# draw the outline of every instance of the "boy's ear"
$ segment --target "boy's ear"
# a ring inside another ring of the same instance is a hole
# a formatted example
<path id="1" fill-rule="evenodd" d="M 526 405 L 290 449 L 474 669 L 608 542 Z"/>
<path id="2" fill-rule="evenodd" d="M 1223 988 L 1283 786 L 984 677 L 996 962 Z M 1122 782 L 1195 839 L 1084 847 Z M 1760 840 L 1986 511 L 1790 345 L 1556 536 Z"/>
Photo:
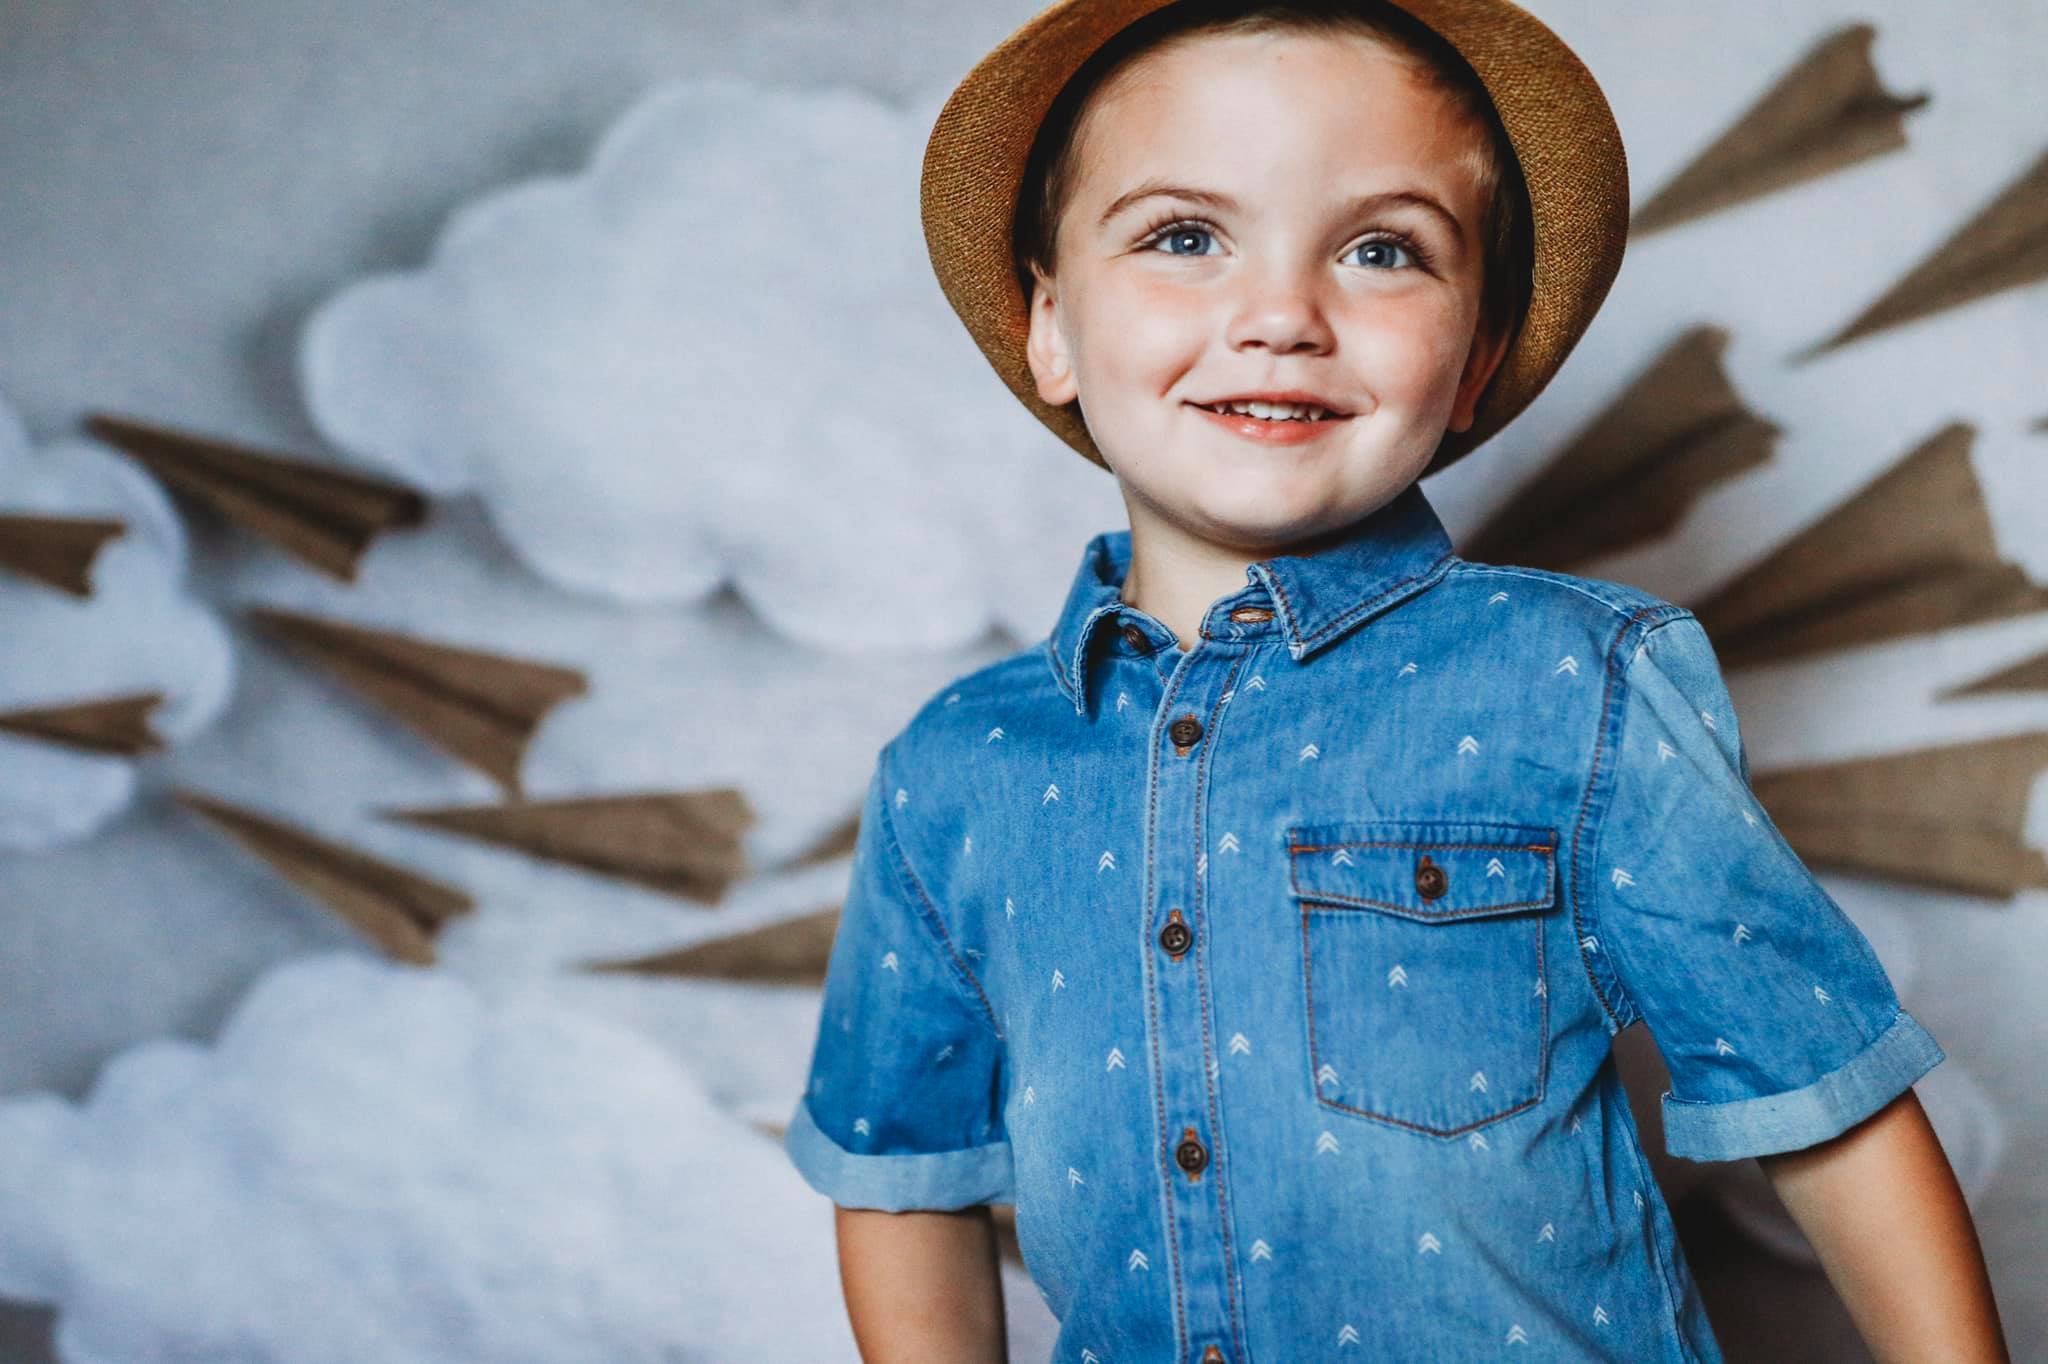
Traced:
<path id="1" fill-rule="evenodd" d="M 1028 310 L 1027 357 L 1040 399 L 1056 408 L 1078 397 L 1071 360 L 1057 314 L 1057 301 L 1049 280 L 1034 266 L 1034 284 Z"/>
<path id="2" fill-rule="evenodd" d="M 1477 329 L 1461 378 L 1447 430 L 1459 433 L 1470 428 L 1474 422 L 1479 398 L 1489 380 L 1504 358 L 1511 330 L 1504 327 L 1493 331 L 1483 326 Z"/>

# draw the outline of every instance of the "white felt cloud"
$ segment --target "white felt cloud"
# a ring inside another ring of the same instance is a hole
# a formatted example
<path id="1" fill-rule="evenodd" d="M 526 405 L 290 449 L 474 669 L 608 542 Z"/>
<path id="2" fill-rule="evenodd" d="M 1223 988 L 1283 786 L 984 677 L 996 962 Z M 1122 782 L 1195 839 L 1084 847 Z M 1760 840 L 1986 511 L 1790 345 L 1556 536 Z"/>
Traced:
<path id="1" fill-rule="evenodd" d="M 0 711 L 71 705 L 147 690 L 165 694 L 149 725 L 168 744 L 187 739 L 213 721 L 227 700 L 234 672 L 229 635 L 213 613 L 187 592 L 185 534 L 165 492 L 126 457 L 80 438 L 34 447 L 13 409 L 0 401 L 0 509 L 12 515 L 109 518 L 124 522 L 127 530 L 101 547 L 91 574 L 92 596 L 80 599 L 30 578 L 0 572 L 0 641 L 5 641 L 5 666 L 0 668 Z M 0 850 L 34 851 L 88 837 L 125 809 L 135 788 L 135 767 L 130 759 L 0 733 Z"/>
<path id="2" fill-rule="evenodd" d="M 316 424 L 337 445 L 437 492 L 478 491 L 498 528 L 530 566 L 561 585 L 626 602 L 696 601 L 727 581 L 777 630 L 820 648 L 960 647 L 998 623 L 1026 642 L 1046 632 L 1088 535 L 1124 522 L 1113 479 L 1059 443 L 1004 389 L 947 306 L 923 253 L 916 172 L 932 109 L 901 110 L 851 88 L 775 89 L 715 76 L 662 87 L 610 129 L 583 175 L 523 182 L 464 206 L 447 224 L 425 268 L 362 280 L 327 300 L 308 321 L 299 358 L 303 393 Z"/>

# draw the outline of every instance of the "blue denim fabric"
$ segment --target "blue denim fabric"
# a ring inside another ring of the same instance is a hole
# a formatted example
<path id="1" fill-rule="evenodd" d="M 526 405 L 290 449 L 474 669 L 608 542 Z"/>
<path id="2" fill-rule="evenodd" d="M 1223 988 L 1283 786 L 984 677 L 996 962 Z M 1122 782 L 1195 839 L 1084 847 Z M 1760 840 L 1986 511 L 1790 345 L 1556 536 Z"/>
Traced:
<path id="1" fill-rule="evenodd" d="M 1909 1087 L 1944 1055 L 1900 1002 L 1866 940 L 1803 865 L 1751 793 L 1739 727 L 1706 634 L 1686 609 L 1617 582 L 1463 560 L 1415 485 L 1321 551 L 1252 563 L 1244 587 L 1210 605 L 1194 650 L 1118 595 L 1131 552 L 1128 530 L 1093 539 L 1050 636 L 935 693 L 877 757 L 827 981 L 807 1092 L 795 1106 L 785 1149 L 809 1183 L 842 1205 L 906 1211 L 1012 1201 L 1025 1261 L 1060 1324 L 1059 1361 L 1295 1364 L 1317 1358 L 1461 1362 L 1519 1348 L 1529 1360 L 1712 1361 L 1721 1358 L 1616 1075 L 1611 1036 L 1641 1018 L 1669 1063 L 1667 1146 L 1677 1155 L 1715 1161 L 1803 1147 L 1840 1133 Z"/>

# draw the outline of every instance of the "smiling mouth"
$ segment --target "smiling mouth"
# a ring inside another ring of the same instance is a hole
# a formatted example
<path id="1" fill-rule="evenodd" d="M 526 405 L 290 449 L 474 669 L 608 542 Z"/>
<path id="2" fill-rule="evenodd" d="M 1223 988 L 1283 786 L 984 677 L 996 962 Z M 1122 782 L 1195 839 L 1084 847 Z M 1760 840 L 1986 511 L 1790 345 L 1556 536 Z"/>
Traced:
<path id="1" fill-rule="evenodd" d="M 1219 404 L 1189 403 L 1201 409 L 1219 416 L 1281 424 L 1329 424 L 1348 419 L 1349 414 L 1307 404 Z"/>

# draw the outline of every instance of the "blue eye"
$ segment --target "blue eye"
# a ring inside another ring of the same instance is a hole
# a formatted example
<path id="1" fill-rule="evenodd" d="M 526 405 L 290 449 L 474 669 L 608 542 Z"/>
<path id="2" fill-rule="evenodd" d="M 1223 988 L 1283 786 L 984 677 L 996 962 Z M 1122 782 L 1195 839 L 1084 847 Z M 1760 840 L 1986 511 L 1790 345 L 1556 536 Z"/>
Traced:
<path id="1" fill-rule="evenodd" d="M 1360 242 L 1347 256 L 1371 250 L 1378 253 L 1375 259 L 1364 262 L 1376 268 L 1399 268 L 1389 258 L 1389 253 L 1398 253 L 1409 257 L 1412 263 L 1420 263 L 1420 252 L 1408 243 L 1389 237 L 1379 237 Z"/>
<path id="2" fill-rule="evenodd" d="M 1156 250 L 1163 244 L 1185 243 L 1188 238 L 1213 239 L 1209 229 L 1193 222 L 1173 222 L 1154 230 L 1145 240 L 1148 247 Z M 1167 250 L 1162 254 L 1177 255 L 1204 255 L 1209 253 L 1199 250 L 1186 252 Z"/>

